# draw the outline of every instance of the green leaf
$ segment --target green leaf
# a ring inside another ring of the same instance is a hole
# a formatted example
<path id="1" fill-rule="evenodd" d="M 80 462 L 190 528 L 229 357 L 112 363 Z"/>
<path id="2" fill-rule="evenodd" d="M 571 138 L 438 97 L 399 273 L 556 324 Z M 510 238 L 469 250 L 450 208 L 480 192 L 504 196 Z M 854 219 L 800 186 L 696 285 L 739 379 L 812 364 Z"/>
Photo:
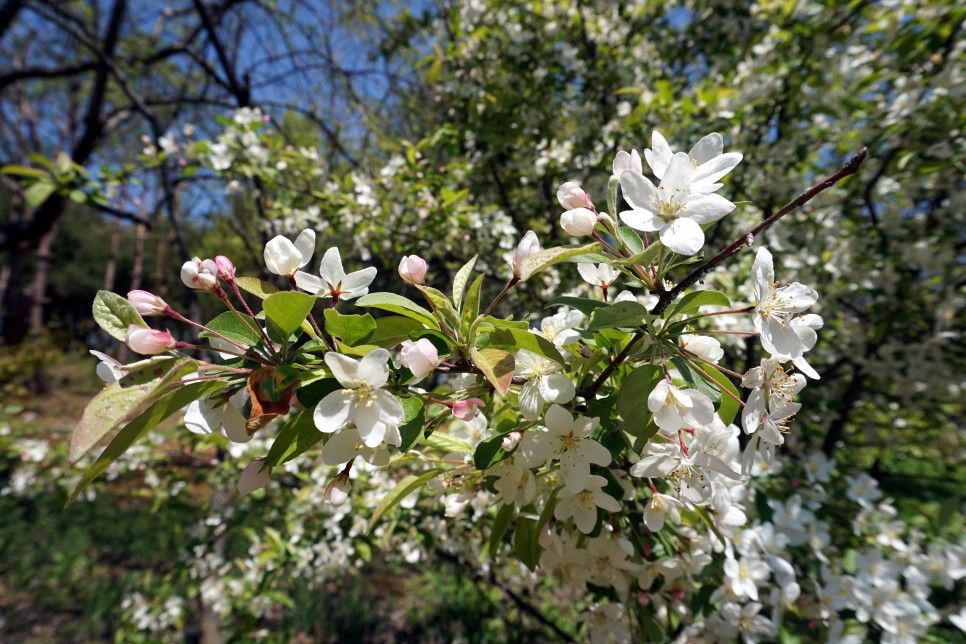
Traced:
<path id="1" fill-rule="evenodd" d="M 439 325 L 432 313 L 403 296 L 391 293 L 370 293 L 356 300 L 355 304 L 360 307 L 384 310 L 416 320 L 427 326 L 439 330 Z"/>
<path id="2" fill-rule="evenodd" d="M 727 375 L 710 365 L 704 364 L 700 364 L 701 368 L 717 383 L 723 392 L 727 391 L 740 400 L 741 394 Z M 720 405 L 717 411 L 720 418 L 725 425 L 731 424 L 737 416 L 740 406 L 736 399 L 724 393 L 720 398 Z"/>
<path id="3" fill-rule="evenodd" d="M 695 370 L 696 364 L 689 359 L 679 356 L 674 356 L 668 360 L 679 372 L 687 387 L 695 389 L 706 395 L 711 399 L 713 403 L 718 403 L 721 399 L 721 393 L 719 389 L 703 375 L 703 369 L 696 373 Z"/>
<path id="4" fill-rule="evenodd" d="M 24 194 L 27 205 L 31 208 L 36 208 L 46 201 L 56 190 L 57 186 L 50 182 L 49 178 L 44 180 L 38 181 L 27 188 Z"/>
<path id="5" fill-rule="evenodd" d="M 505 395 L 511 385 L 515 364 L 513 356 L 509 352 L 491 348 L 479 349 L 471 348 L 470 353 L 472 362 L 477 366 L 494 388 L 501 395 Z"/>
<path id="6" fill-rule="evenodd" d="M 489 541 L 489 551 L 491 559 L 495 555 L 505 534 L 514 515 L 514 506 L 512 505 L 503 505 L 498 512 L 492 525 Z"/>
<path id="7" fill-rule="evenodd" d="M 215 392 L 224 387 L 226 383 L 217 381 L 205 381 L 192 383 L 179 387 L 163 395 L 135 418 L 123 427 L 101 454 L 92 466 L 87 470 L 70 495 L 66 505 L 70 505 L 85 488 L 101 473 L 147 432 L 172 414 L 179 411 L 192 402 Z"/>
<path id="8" fill-rule="evenodd" d="M 464 293 L 473 269 L 477 260 L 478 256 L 474 256 L 457 272 L 453 282 L 452 295 L 453 301 L 461 312 L 463 310 L 462 303 Z"/>
<path id="9" fill-rule="evenodd" d="M 643 437 L 647 440 L 656 433 L 657 427 L 652 422 L 652 416 L 647 403 L 648 396 L 659 382 L 663 374 L 661 367 L 647 364 L 634 369 L 624 380 L 621 386 L 617 401 L 617 412 L 620 426 L 622 430 L 638 438 Z"/>
<path id="10" fill-rule="evenodd" d="M 422 432 L 425 421 L 425 409 L 423 401 L 417 397 L 401 398 L 400 403 L 404 411 L 404 417 L 402 422 L 398 428 L 402 439 L 402 443 L 400 447 L 400 452 L 404 453 L 414 446 Z"/>
<path id="11" fill-rule="evenodd" d="M 520 272 L 524 279 L 528 279 L 533 275 L 555 264 L 583 254 L 593 252 L 597 250 L 599 244 L 595 242 L 590 244 L 579 246 L 556 247 L 539 251 L 528 257 L 523 263 Z"/>
<path id="12" fill-rule="evenodd" d="M 447 296 L 437 289 L 423 285 L 415 285 L 417 289 L 421 291 L 431 303 L 437 313 L 443 317 L 443 318 L 452 329 L 457 330 L 460 328 L 460 319 L 459 315 Z"/>
<path id="13" fill-rule="evenodd" d="M 314 306 L 316 298 L 308 294 L 290 291 L 270 294 L 263 302 L 263 308 L 267 320 L 273 323 L 282 336 L 286 337 L 298 330 Z"/>
<path id="14" fill-rule="evenodd" d="M 490 338 L 490 346 L 497 346 L 512 347 L 516 349 L 525 349 L 534 353 L 562 364 L 564 363 L 564 359 L 555 345 L 545 338 L 525 330 L 507 328 L 503 329 L 497 329 L 492 332 Z"/>
<path id="15" fill-rule="evenodd" d="M 413 319 L 401 316 L 386 316 L 375 320 L 376 329 L 368 340 L 371 344 L 387 348 L 394 347 L 404 341 L 411 338 L 411 334 L 425 331 L 423 324 Z"/>
<path id="16" fill-rule="evenodd" d="M 446 433 L 440 432 L 434 432 L 425 439 L 425 444 L 434 449 L 447 453 L 453 453 L 466 454 L 472 452 L 473 448 L 464 440 L 453 437 Z"/>
<path id="17" fill-rule="evenodd" d="M 255 321 L 250 317 L 244 314 L 240 314 L 248 325 L 233 312 L 228 311 L 221 314 L 209 322 L 206 326 L 210 329 L 228 338 L 246 346 L 255 346 L 262 340 L 261 336 L 254 330 L 258 328 Z M 207 331 L 202 331 L 198 336 L 206 338 L 217 337 Z"/>
<path id="18" fill-rule="evenodd" d="M 241 289 L 262 299 L 266 299 L 270 295 L 279 292 L 277 287 L 270 283 L 253 277 L 238 277 L 235 282 Z"/>
<path id="19" fill-rule="evenodd" d="M 645 266 L 651 264 L 659 255 L 664 246 L 658 242 L 652 242 L 648 248 L 625 259 L 619 259 L 612 262 L 616 265 L 638 265 Z"/>
<path id="20" fill-rule="evenodd" d="M 514 546 L 517 557 L 529 570 L 533 571 L 539 563 L 541 552 L 541 548 L 538 541 L 539 533 L 539 528 L 536 519 L 522 516 L 517 516 L 514 540 Z"/>
<path id="21" fill-rule="evenodd" d="M 502 449 L 502 443 L 507 434 L 502 433 L 487 438 L 480 442 L 477 446 L 474 453 L 474 465 L 479 471 L 484 471 L 492 467 L 509 456 L 509 452 Z"/>
<path id="22" fill-rule="evenodd" d="M 144 327 L 148 326 L 132 304 L 123 297 L 109 291 L 99 290 L 96 295 L 92 306 L 93 316 L 98 325 L 110 335 L 121 342 L 125 341 L 127 331 L 130 324 Z"/>
<path id="23" fill-rule="evenodd" d="M 667 317 L 668 320 L 672 319 L 677 316 L 692 312 L 696 312 L 699 307 L 708 305 L 728 307 L 731 306 L 729 298 L 723 293 L 717 291 L 707 290 L 701 291 L 694 291 L 683 296 L 671 310 Z"/>
<path id="24" fill-rule="evenodd" d="M 599 308 L 609 306 L 603 301 L 580 297 L 568 296 L 559 296 L 547 303 L 544 308 L 549 308 L 561 306 L 567 306 L 580 311 L 586 315 L 591 315 L 593 311 Z"/>
<path id="25" fill-rule="evenodd" d="M 569 256 L 562 260 L 561 263 L 611 263 L 616 257 L 604 253 L 595 251 Z"/>
<path id="26" fill-rule="evenodd" d="M 626 226 L 621 226 L 618 230 L 619 237 L 624 244 L 630 251 L 632 255 L 645 252 L 644 244 L 642 239 L 635 230 Z"/>
<path id="27" fill-rule="evenodd" d="M 604 328 L 636 328 L 655 317 L 650 315 L 647 308 L 635 301 L 623 301 L 611 304 L 605 307 L 598 308 L 593 311 L 587 331 L 592 331 Z"/>
<path id="28" fill-rule="evenodd" d="M 299 403 L 303 408 L 308 409 L 314 407 L 327 395 L 344 387 L 334 378 L 328 377 L 324 377 L 301 386 L 297 391 L 297 398 Z M 328 373 L 319 371 L 315 373 Z"/>
<path id="29" fill-rule="evenodd" d="M 406 477 L 395 486 L 377 505 L 368 524 L 367 533 L 371 533 L 373 528 L 385 513 L 397 505 L 407 496 L 437 476 L 445 471 L 441 468 L 435 468 L 419 474 L 413 474 Z"/>
<path id="30" fill-rule="evenodd" d="M 28 177 L 40 180 L 49 180 L 49 174 L 43 170 L 29 166 L 14 164 L 11 164 L 0 167 L 0 174 Z"/>
<path id="31" fill-rule="evenodd" d="M 344 315 L 339 313 L 334 309 L 329 308 L 324 311 L 325 323 L 325 330 L 331 335 L 339 339 L 345 344 L 352 346 L 356 346 L 369 340 L 376 330 L 376 323 L 370 314 L 360 315 Z"/>
<path id="32" fill-rule="evenodd" d="M 315 427 L 313 416 L 314 409 L 305 409 L 290 419 L 279 431 L 266 457 L 264 467 L 272 468 L 279 464 L 290 461 L 316 445 L 323 439 L 324 434 Z"/>
<path id="33" fill-rule="evenodd" d="M 466 300 L 462 309 L 462 317 L 460 327 L 461 337 L 467 338 L 472 324 L 478 318 L 481 293 L 481 288 L 484 276 L 480 275 L 472 284 L 466 294 Z"/>

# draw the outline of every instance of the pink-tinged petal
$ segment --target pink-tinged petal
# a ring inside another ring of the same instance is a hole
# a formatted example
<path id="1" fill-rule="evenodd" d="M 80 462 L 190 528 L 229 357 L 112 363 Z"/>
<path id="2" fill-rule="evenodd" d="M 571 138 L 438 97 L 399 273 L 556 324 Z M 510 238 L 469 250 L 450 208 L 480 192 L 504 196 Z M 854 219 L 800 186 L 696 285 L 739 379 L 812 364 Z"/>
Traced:
<path id="1" fill-rule="evenodd" d="M 721 154 L 721 155 L 700 164 L 694 171 L 692 182 L 709 183 L 714 183 L 718 180 L 726 175 L 739 164 L 743 157 L 740 153 L 732 153 Z"/>
<path id="2" fill-rule="evenodd" d="M 330 351 L 326 353 L 324 358 L 327 365 L 335 377 L 343 387 L 357 388 L 360 378 L 358 374 L 360 365 L 359 361 L 344 355 Z"/>
<path id="3" fill-rule="evenodd" d="M 699 224 L 692 219 L 683 218 L 672 221 L 670 225 L 660 229 L 660 240 L 671 251 L 684 255 L 694 255 L 702 249 L 705 239 L 705 235 Z"/>
<path id="4" fill-rule="evenodd" d="M 328 286 L 323 280 L 316 276 L 303 271 L 297 271 L 294 276 L 296 285 L 299 289 L 315 295 L 317 294 L 325 296 L 329 295 L 329 290 Z"/>
<path id="5" fill-rule="evenodd" d="M 717 194 L 696 194 L 692 193 L 688 198 L 685 209 L 682 215 L 695 221 L 700 224 L 712 223 L 720 219 L 736 208 L 733 203 Z"/>
<path id="6" fill-rule="evenodd" d="M 544 401 L 539 392 L 539 385 L 536 378 L 525 382 L 521 387 L 518 400 L 521 413 L 526 420 L 530 421 L 535 420 L 539 417 L 544 405 Z"/>
<path id="7" fill-rule="evenodd" d="M 537 379 L 541 397 L 552 403 L 565 403 L 571 401 L 575 395 L 575 387 L 568 377 L 562 374 L 550 374 Z"/>
<path id="8" fill-rule="evenodd" d="M 618 215 L 625 224 L 634 229 L 646 232 L 654 232 L 660 230 L 665 224 L 664 220 L 656 216 L 650 210 L 629 210 L 623 211 Z"/>
<path id="9" fill-rule="evenodd" d="M 337 286 L 343 282 L 346 276 L 344 271 L 340 253 L 337 247 L 332 247 L 326 251 L 320 263 L 320 268 L 319 272 L 323 280 L 332 285 Z"/>
<path id="10" fill-rule="evenodd" d="M 389 372 L 388 362 L 390 357 L 389 351 L 383 348 L 373 350 L 359 361 L 355 377 L 360 381 L 375 389 L 384 386 L 388 380 Z M 326 356 L 331 355 L 328 352 Z"/>
<path id="11" fill-rule="evenodd" d="M 353 392 L 344 390 L 338 390 L 327 395 L 318 405 L 313 413 L 313 420 L 317 429 L 324 433 L 331 433 L 343 428 L 348 421 L 350 412 L 356 398 Z"/>
<path id="12" fill-rule="evenodd" d="M 690 192 L 691 180 L 691 163 L 690 159 L 686 153 L 681 152 L 674 154 L 662 179 L 659 190 L 663 193 L 664 200 L 669 200 L 674 199 L 679 201 Z"/>
<path id="13" fill-rule="evenodd" d="M 358 271 L 348 274 L 342 282 L 341 291 L 342 292 L 341 299 L 346 300 L 360 297 L 368 293 L 368 287 L 375 278 L 377 271 L 376 267 L 369 267 Z"/>
<path id="14" fill-rule="evenodd" d="M 723 150 L 723 139 L 721 135 L 715 132 L 707 135 L 698 141 L 692 148 L 689 153 L 689 157 L 695 161 L 699 165 L 707 162 L 722 154 Z"/>
<path id="15" fill-rule="evenodd" d="M 300 255 L 300 268 L 308 264 L 315 250 L 316 238 L 316 234 L 314 230 L 310 229 L 304 229 L 298 236 L 294 244 Z"/>
<path id="16" fill-rule="evenodd" d="M 659 194 L 655 185 L 646 177 L 641 174 L 631 171 L 624 171 L 619 178 L 623 197 L 634 210 L 649 210 L 654 212 L 655 205 L 659 200 Z"/>
<path id="17" fill-rule="evenodd" d="M 670 162 L 673 155 L 671 148 L 664 137 L 658 131 L 652 131 L 652 144 L 651 149 L 645 149 L 645 158 L 653 173 L 658 179 L 662 178 Z"/>

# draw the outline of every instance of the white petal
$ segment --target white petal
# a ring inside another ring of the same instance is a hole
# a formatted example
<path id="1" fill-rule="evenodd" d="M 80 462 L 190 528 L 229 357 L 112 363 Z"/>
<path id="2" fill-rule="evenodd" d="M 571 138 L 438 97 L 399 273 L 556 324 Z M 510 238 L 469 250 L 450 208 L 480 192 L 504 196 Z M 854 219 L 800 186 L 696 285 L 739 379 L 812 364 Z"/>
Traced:
<path id="1" fill-rule="evenodd" d="M 720 219 L 732 211 L 735 207 L 733 203 L 717 194 L 692 194 L 688 198 L 683 216 L 693 220 L 700 224 L 704 224 L 711 223 Z"/>
<path id="2" fill-rule="evenodd" d="M 674 154 L 662 179 L 660 188 L 663 193 L 663 197 L 666 201 L 674 198 L 679 200 L 690 192 L 691 178 L 691 163 L 690 159 L 686 153 L 680 152 Z"/>
<path id="3" fill-rule="evenodd" d="M 300 266 L 301 254 L 292 242 L 283 236 L 276 236 L 265 245 L 263 255 L 267 268 L 273 273 L 280 275 L 292 275 Z"/>
<path id="4" fill-rule="evenodd" d="M 709 397 L 697 390 L 693 389 L 689 389 L 682 392 L 687 394 L 691 399 L 693 405 L 689 408 L 685 409 L 682 415 L 685 422 L 692 428 L 704 427 L 712 423 L 714 419 L 714 409 L 713 404 Z"/>
<path id="5" fill-rule="evenodd" d="M 759 303 L 766 299 L 766 295 L 775 283 L 773 260 L 771 254 L 766 248 L 761 247 L 757 252 L 752 268 L 751 273 L 755 295 Z"/>
<path id="6" fill-rule="evenodd" d="M 222 426 L 228 439 L 235 443 L 247 443 L 254 437 L 247 432 L 246 420 L 242 414 L 236 407 L 229 403 L 224 409 L 222 419 Z"/>
<path id="7" fill-rule="evenodd" d="M 568 377 L 562 374 L 550 374 L 537 379 L 540 390 L 540 395 L 546 400 L 553 403 L 565 403 L 571 401 L 575 395 L 575 387 Z"/>
<path id="8" fill-rule="evenodd" d="M 704 233 L 699 224 L 692 219 L 682 218 L 673 221 L 670 225 L 660 229 L 660 240 L 671 251 L 684 255 L 694 255 L 703 247 L 705 239 Z"/>
<path id="9" fill-rule="evenodd" d="M 271 474 L 271 470 L 267 468 L 262 469 L 264 465 L 264 459 L 260 459 L 251 463 L 245 468 L 240 476 L 236 486 L 238 491 L 244 495 L 250 494 L 256 490 L 266 486 L 270 480 Z"/>
<path id="10" fill-rule="evenodd" d="M 518 399 L 520 410 L 524 418 L 529 421 L 535 420 L 539 417 L 544 405 L 544 401 L 539 392 L 539 386 L 537 380 L 529 380 L 522 385 Z"/>
<path id="11" fill-rule="evenodd" d="M 337 247 L 332 247 L 326 251 L 320 263 L 320 268 L 319 272 L 323 280 L 334 286 L 338 286 L 346 277 L 343 267 L 341 257 Z"/>
<path id="12" fill-rule="evenodd" d="M 299 268 L 303 267 L 308 264 L 311 258 L 314 253 L 316 241 L 316 234 L 314 230 L 310 229 L 305 229 L 300 233 L 295 242 L 294 245 L 300 254 L 300 263 Z"/>
<path id="13" fill-rule="evenodd" d="M 319 294 L 327 296 L 329 290 L 328 286 L 323 280 L 316 276 L 303 271 L 297 271 L 294 276 L 297 288 L 314 295 Z"/>
<path id="14" fill-rule="evenodd" d="M 331 436 L 322 449 L 322 459 L 325 464 L 330 466 L 341 465 L 351 460 L 360 454 L 362 451 L 363 444 L 357 430 L 353 428 L 346 428 L 345 430 Z"/>
<path id="15" fill-rule="evenodd" d="M 210 434 L 215 430 L 209 424 L 202 410 L 203 401 L 197 400 L 189 404 L 185 414 L 184 421 L 186 428 L 194 434 L 205 435 Z"/>
<path id="16" fill-rule="evenodd" d="M 360 365 L 359 361 L 344 355 L 330 351 L 325 354 L 325 362 L 332 372 L 334 376 L 344 387 L 355 388 L 358 386 L 357 382 L 360 378 L 358 374 Z"/>
<path id="17" fill-rule="evenodd" d="M 378 270 L 374 267 L 367 267 L 367 268 L 348 274 L 342 282 L 341 291 L 342 293 L 341 298 L 346 300 L 360 297 L 368 292 L 368 287 L 375 278 Z"/>
<path id="18" fill-rule="evenodd" d="M 653 211 L 654 204 L 660 200 L 658 190 L 648 178 L 639 173 L 631 171 L 624 171 L 620 177 L 620 183 L 624 199 L 636 210 L 649 210 Z"/>
<path id="19" fill-rule="evenodd" d="M 689 153 L 689 157 L 695 161 L 699 165 L 707 162 L 722 154 L 723 150 L 723 140 L 721 135 L 715 132 L 705 136 L 696 143 Z"/>
<path id="20" fill-rule="evenodd" d="M 743 158 L 741 154 L 732 152 L 720 155 L 706 162 L 700 162 L 700 165 L 695 169 L 692 180 L 695 182 L 708 183 L 714 183 L 719 179 L 723 177 L 731 171 Z"/>
<path id="21" fill-rule="evenodd" d="M 339 390 L 330 393 L 320 402 L 313 413 L 313 419 L 316 427 L 320 432 L 329 433 L 337 431 L 347 423 L 351 407 L 356 398 L 353 392 L 344 390 Z M 332 355 L 332 351 L 326 355 Z"/>
<path id="22" fill-rule="evenodd" d="M 646 232 L 654 232 L 660 230 L 665 224 L 664 220 L 658 217 L 656 217 L 652 211 L 641 209 L 623 211 L 618 215 L 625 224 L 634 229 Z"/>
<path id="23" fill-rule="evenodd" d="M 663 136 L 658 131 L 652 131 L 652 145 L 651 149 L 645 151 L 645 158 L 655 176 L 661 179 L 670 162 L 673 155 L 672 150 Z"/>
<path id="24" fill-rule="evenodd" d="M 373 394 L 376 398 L 375 406 L 379 409 L 380 414 L 380 418 L 384 423 L 389 424 L 397 425 L 404 420 L 404 411 L 398 399 L 388 391 L 380 389 L 373 392 Z"/>
<path id="25" fill-rule="evenodd" d="M 372 388 L 378 388 L 384 386 L 388 380 L 389 372 L 388 361 L 390 357 L 388 350 L 380 348 L 371 352 L 365 356 L 359 361 L 357 370 L 355 374 L 355 378 L 366 383 Z M 331 355 L 331 353 L 327 353 L 326 356 Z"/>
<path id="26" fill-rule="evenodd" d="M 575 430 L 575 422 L 572 415 L 563 407 L 555 404 L 550 407 L 545 416 L 545 425 L 551 433 L 556 435 L 568 433 Z"/>

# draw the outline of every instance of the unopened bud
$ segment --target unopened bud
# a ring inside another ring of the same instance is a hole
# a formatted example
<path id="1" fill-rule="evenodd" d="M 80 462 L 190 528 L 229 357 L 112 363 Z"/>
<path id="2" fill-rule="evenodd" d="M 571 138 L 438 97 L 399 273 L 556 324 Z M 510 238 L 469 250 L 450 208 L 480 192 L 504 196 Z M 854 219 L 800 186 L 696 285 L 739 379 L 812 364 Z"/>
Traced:
<path id="1" fill-rule="evenodd" d="M 130 325 L 125 337 L 125 341 L 131 349 L 137 353 L 144 355 L 154 355 L 159 354 L 176 347 L 176 342 L 172 335 L 166 331 L 155 330 L 137 325 Z"/>
<path id="2" fill-rule="evenodd" d="M 217 275 L 227 282 L 231 282 L 234 280 L 236 269 L 231 260 L 225 256 L 221 255 L 215 257 L 214 261 L 217 268 Z"/>
<path id="3" fill-rule="evenodd" d="M 341 473 L 334 478 L 330 482 L 326 487 L 324 493 L 323 502 L 335 506 L 342 505 L 348 499 L 349 481 L 349 474 Z"/>
<path id="4" fill-rule="evenodd" d="M 553 525 L 556 521 L 552 519 L 542 526 L 538 539 L 539 545 L 545 549 L 549 547 L 553 542 L 555 534 Z"/>
<path id="5" fill-rule="evenodd" d="M 422 258 L 416 255 L 403 256 L 398 267 L 398 272 L 403 281 L 409 284 L 424 285 L 427 271 L 427 262 Z"/>
<path id="6" fill-rule="evenodd" d="M 270 468 L 264 467 L 264 459 L 257 459 L 245 468 L 240 476 L 236 486 L 238 491 L 243 495 L 247 495 L 266 486 L 270 480 L 271 474 Z"/>
<path id="7" fill-rule="evenodd" d="M 573 182 L 566 182 L 558 188 L 557 194 L 557 198 L 562 207 L 568 210 L 579 208 L 587 208 L 592 206 L 592 202 L 590 196 L 579 187 L 579 185 Z"/>
<path id="8" fill-rule="evenodd" d="M 165 314 L 169 307 L 163 299 L 156 295 L 147 291 L 141 290 L 133 290 L 127 294 L 128 301 L 132 304 L 140 315 L 145 316 L 152 316 Z"/>
<path id="9" fill-rule="evenodd" d="M 588 236 L 592 234 L 598 221 L 598 216 L 593 212 L 586 208 L 581 207 L 566 211 L 561 217 L 560 223 L 564 230 L 569 234 L 573 236 Z"/>
<path id="10" fill-rule="evenodd" d="M 472 420 L 477 414 L 479 407 L 484 406 L 485 402 L 479 398 L 471 398 L 464 400 L 457 401 L 453 404 L 452 411 L 453 415 L 461 420 L 466 421 Z"/>
<path id="11" fill-rule="evenodd" d="M 202 260 L 196 257 L 184 263 L 181 269 L 181 278 L 184 284 L 190 288 L 198 290 L 214 291 L 217 287 L 218 283 L 218 267 L 213 260 L 209 259 Z"/>
<path id="12" fill-rule="evenodd" d="M 540 245 L 535 233 L 531 230 L 526 233 L 518 245 L 511 262 L 514 277 L 520 280 L 525 280 L 530 276 L 529 272 L 525 271 L 523 266 L 526 259 L 541 250 Z"/>
<path id="13" fill-rule="evenodd" d="M 421 380 L 434 371 L 440 362 L 437 349 L 429 339 L 423 338 L 416 341 L 409 340 L 403 341 L 400 353 L 400 362 L 413 373 L 417 381 Z"/>
<path id="14" fill-rule="evenodd" d="M 502 450 L 509 452 L 519 443 L 522 438 L 522 432 L 518 431 L 514 431 L 507 434 L 503 439 L 501 444 Z"/>

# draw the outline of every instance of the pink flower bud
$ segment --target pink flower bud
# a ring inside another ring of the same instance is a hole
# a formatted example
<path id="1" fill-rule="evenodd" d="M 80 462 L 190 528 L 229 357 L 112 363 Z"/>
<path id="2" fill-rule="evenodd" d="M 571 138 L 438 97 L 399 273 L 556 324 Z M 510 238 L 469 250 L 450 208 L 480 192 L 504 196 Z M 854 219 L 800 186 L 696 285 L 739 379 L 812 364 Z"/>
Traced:
<path id="1" fill-rule="evenodd" d="M 137 353 L 144 355 L 155 355 L 171 349 L 175 348 L 176 342 L 172 335 L 166 331 L 156 330 L 136 325 L 129 325 L 126 335 L 125 341 L 131 349 Z"/>
<path id="2" fill-rule="evenodd" d="M 217 275 L 228 283 L 234 280 L 236 269 L 231 260 L 225 256 L 221 255 L 215 257 L 214 262 L 217 268 Z"/>
<path id="3" fill-rule="evenodd" d="M 587 236 L 592 234 L 598 221 L 598 216 L 587 208 L 579 207 L 566 212 L 561 216 L 560 223 L 564 230 L 569 234 L 575 236 Z"/>
<path id="4" fill-rule="evenodd" d="M 425 284 L 425 280 L 427 269 L 427 262 L 422 258 L 416 255 L 409 255 L 402 258 L 398 267 L 398 272 L 403 281 L 409 284 L 416 284 L 420 285 Z"/>
<path id="5" fill-rule="evenodd" d="M 219 271 L 218 267 L 213 260 L 209 259 L 202 260 L 196 257 L 184 263 L 181 269 L 181 278 L 184 284 L 190 288 L 201 290 L 214 291 L 218 285 L 218 281 L 217 276 Z"/>
<path id="6" fill-rule="evenodd" d="M 457 401 L 453 404 L 452 411 L 453 415 L 463 421 L 468 421 L 472 419 L 477 415 L 479 407 L 484 406 L 485 402 L 477 397 L 464 400 Z"/>
<path id="7" fill-rule="evenodd" d="M 518 431 L 514 431 L 507 434 L 503 439 L 501 446 L 503 450 L 509 452 L 519 443 L 522 438 L 522 432 Z"/>
<path id="8" fill-rule="evenodd" d="M 336 506 L 342 505 L 348 499 L 349 477 L 347 474 L 341 473 L 334 478 L 330 482 L 326 487 L 324 493 L 323 502 Z"/>
<path id="9" fill-rule="evenodd" d="M 559 187 L 557 193 L 557 198 L 562 207 L 568 210 L 579 208 L 587 208 L 592 206 L 592 202 L 590 196 L 585 192 L 574 182 L 566 182 Z"/>
<path id="10" fill-rule="evenodd" d="M 438 351 L 431 341 L 425 338 L 421 338 L 417 341 L 408 340 L 402 343 L 402 347 L 400 351 L 400 362 L 414 374 L 417 381 L 421 380 L 434 371 L 439 364 Z"/>
<path id="11" fill-rule="evenodd" d="M 513 275 L 520 280 L 525 280 L 530 276 L 528 271 L 524 270 L 524 262 L 532 255 L 540 251 L 541 247 L 534 232 L 531 230 L 524 235 L 515 252 L 511 262 L 511 267 L 513 271 Z"/>
<path id="12" fill-rule="evenodd" d="M 127 298 L 129 302 L 133 305 L 140 315 L 145 316 L 163 315 L 169 307 L 162 298 L 147 291 L 141 290 L 135 290 L 128 293 Z"/>
<path id="13" fill-rule="evenodd" d="M 553 524 L 556 523 L 552 519 L 542 526 L 538 538 L 538 542 L 543 549 L 549 548 L 553 542 L 555 535 Z"/>
<path id="14" fill-rule="evenodd" d="M 247 495 L 266 486 L 270 480 L 271 474 L 270 468 L 263 468 L 264 464 L 264 459 L 257 459 L 250 464 L 245 468 L 240 476 L 236 486 L 240 494 Z"/>

